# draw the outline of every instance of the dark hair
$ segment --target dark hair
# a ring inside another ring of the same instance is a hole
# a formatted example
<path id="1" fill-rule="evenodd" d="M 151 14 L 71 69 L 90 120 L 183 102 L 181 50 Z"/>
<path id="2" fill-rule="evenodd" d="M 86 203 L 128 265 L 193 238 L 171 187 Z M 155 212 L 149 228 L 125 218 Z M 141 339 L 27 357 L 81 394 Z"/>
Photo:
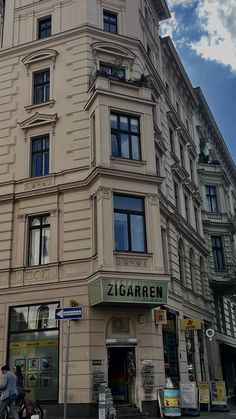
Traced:
<path id="1" fill-rule="evenodd" d="M 8 371 L 10 370 L 10 369 L 8 365 L 4 365 L 3 367 L 2 365 L 1 371 L 6 371 L 4 370 Z"/>
<path id="2" fill-rule="evenodd" d="M 16 365 L 18 366 L 15 366 L 15 374 L 21 376 L 22 376 L 21 366 L 20 365 Z"/>

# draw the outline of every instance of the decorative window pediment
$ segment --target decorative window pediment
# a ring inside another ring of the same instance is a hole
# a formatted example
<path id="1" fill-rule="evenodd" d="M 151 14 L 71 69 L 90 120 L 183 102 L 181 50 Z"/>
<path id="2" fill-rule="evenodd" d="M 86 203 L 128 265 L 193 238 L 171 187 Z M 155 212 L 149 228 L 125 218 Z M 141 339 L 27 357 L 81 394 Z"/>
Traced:
<path id="1" fill-rule="evenodd" d="M 37 63 L 42 61 L 51 60 L 53 63 L 53 67 L 55 67 L 55 63 L 58 53 L 56 50 L 50 49 L 40 49 L 42 50 L 34 51 L 34 52 L 29 54 L 22 59 L 23 64 L 26 65 L 27 69 L 28 70 L 31 64 Z"/>
<path id="2" fill-rule="evenodd" d="M 54 115 L 45 114 L 41 114 L 37 112 L 35 114 L 18 124 L 24 131 L 27 131 L 28 129 L 44 125 L 51 125 L 53 130 L 58 119 L 58 117 L 57 113 L 53 114 Z"/>
<path id="3" fill-rule="evenodd" d="M 92 43 L 92 48 L 93 52 L 95 55 L 99 52 L 112 54 L 112 55 L 120 58 L 121 59 L 126 59 L 132 61 L 135 59 L 136 55 L 131 51 L 125 47 L 122 47 L 113 43 L 105 42 L 97 42 L 93 44 Z"/>

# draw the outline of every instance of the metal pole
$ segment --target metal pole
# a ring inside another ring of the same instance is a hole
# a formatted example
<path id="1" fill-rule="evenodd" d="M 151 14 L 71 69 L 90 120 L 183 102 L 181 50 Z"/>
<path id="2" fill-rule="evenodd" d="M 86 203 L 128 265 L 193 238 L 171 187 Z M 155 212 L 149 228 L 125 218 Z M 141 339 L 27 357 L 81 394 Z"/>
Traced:
<path id="1" fill-rule="evenodd" d="M 67 322 L 67 343 L 66 352 L 65 375 L 64 394 L 64 414 L 63 418 L 66 419 L 67 415 L 67 402 L 68 384 L 68 377 L 69 359 L 69 352 L 70 334 L 70 319 L 68 319 Z"/>

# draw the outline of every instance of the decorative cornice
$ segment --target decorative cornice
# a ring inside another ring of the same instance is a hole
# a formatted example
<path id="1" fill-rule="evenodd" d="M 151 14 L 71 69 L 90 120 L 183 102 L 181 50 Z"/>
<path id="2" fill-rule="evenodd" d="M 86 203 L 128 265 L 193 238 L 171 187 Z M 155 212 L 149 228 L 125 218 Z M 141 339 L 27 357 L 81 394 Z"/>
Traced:
<path id="1" fill-rule="evenodd" d="M 55 125 L 58 119 L 58 117 L 57 113 L 53 114 L 54 115 L 45 114 L 41 114 L 37 112 L 35 114 L 23 121 L 19 123 L 18 123 L 22 130 L 23 129 L 26 133 L 28 129 L 40 126 L 42 125 L 51 124 L 53 129 L 55 128 Z"/>
<path id="2" fill-rule="evenodd" d="M 42 49 L 33 52 L 25 56 L 22 60 L 23 64 L 27 67 L 27 73 L 28 73 L 30 65 L 40 61 L 51 60 L 53 63 L 53 68 L 55 68 L 55 63 L 58 53 L 56 50 L 52 49 Z"/>
<path id="3" fill-rule="evenodd" d="M 127 59 L 133 61 L 135 61 L 134 60 L 136 56 L 132 51 L 125 47 L 121 46 L 118 44 L 110 42 L 96 42 L 91 45 L 91 46 L 93 53 L 96 54 L 99 52 L 102 52 L 109 53 L 120 58 Z"/>

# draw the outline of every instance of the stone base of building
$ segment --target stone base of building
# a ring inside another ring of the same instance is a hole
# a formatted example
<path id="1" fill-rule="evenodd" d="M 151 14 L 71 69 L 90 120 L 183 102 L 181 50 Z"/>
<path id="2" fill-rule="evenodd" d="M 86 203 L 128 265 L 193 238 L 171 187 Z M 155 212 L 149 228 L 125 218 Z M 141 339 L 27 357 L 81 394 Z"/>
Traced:
<path id="1" fill-rule="evenodd" d="M 79 418 L 77 417 L 84 418 L 98 418 L 98 403 L 78 403 L 72 404 L 68 403 L 67 406 L 67 418 Z M 62 404 L 51 403 L 49 404 L 43 403 L 39 403 L 44 411 L 45 415 L 44 415 L 46 419 L 54 418 L 58 419 L 63 418 L 64 410 L 64 405 Z M 160 417 L 157 400 L 150 401 L 142 401 L 142 412 L 148 416 L 146 417 Z"/>

